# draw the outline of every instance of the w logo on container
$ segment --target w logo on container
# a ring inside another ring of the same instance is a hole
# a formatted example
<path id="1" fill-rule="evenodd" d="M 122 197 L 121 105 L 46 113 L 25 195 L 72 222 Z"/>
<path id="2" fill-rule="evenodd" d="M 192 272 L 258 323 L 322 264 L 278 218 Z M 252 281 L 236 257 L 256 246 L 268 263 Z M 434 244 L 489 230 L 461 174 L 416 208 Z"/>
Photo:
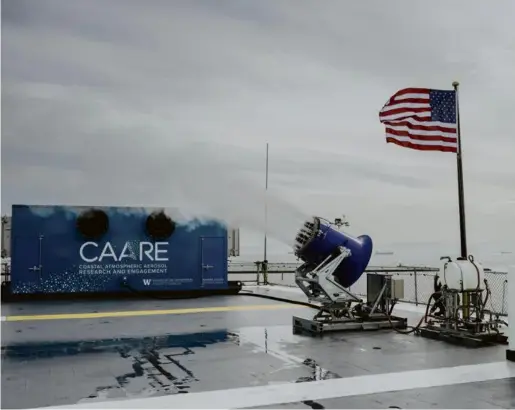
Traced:
<path id="1" fill-rule="evenodd" d="M 143 279 L 143 284 L 146 286 L 150 286 L 151 284 L 151 279 Z"/>

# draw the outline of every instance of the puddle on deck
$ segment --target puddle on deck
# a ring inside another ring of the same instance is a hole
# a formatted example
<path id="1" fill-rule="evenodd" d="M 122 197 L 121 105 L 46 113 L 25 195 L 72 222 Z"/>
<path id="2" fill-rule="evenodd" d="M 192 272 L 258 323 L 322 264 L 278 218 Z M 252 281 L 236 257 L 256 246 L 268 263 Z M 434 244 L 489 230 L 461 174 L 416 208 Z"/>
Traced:
<path id="1" fill-rule="evenodd" d="M 138 398 L 169 394 L 183 394 L 195 391 L 215 390 L 287 382 L 295 383 L 341 377 L 339 375 L 321 367 L 312 358 L 296 356 L 291 351 L 295 345 L 315 342 L 292 334 L 291 326 L 275 326 L 269 328 L 257 327 L 172 335 L 57 342 L 20 343 L 2 347 L 2 384 L 5 390 L 2 399 L 2 407 L 16 408 L 33 407 L 123 398 Z M 307 406 L 316 408 L 316 403 L 306 402 Z"/>

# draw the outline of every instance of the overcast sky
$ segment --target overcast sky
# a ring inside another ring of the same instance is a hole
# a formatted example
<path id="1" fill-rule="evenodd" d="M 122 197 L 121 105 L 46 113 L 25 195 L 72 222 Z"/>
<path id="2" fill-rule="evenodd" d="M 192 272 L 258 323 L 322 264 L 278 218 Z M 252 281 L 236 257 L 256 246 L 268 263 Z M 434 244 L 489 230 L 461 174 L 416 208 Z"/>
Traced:
<path id="1" fill-rule="evenodd" d="M 445 253 L 459 253 L 455 155 L 447 153 L 418 152 L 387 144 L 377 114 L 386 100 L 398 89 L 411 86 L 449 89 L 453 80 L 459 80 L 469 241 L 472 252 L 515 251 L 515 139 L 513 129 L 515 50 L 515 1 L 408 1 L 204 0 L 2 0 L 2 212 L 7 212 L 12 203 L 175 206 L 211 213 L 257 232 L 262 228 L 265 143 L 270 142 L 270 230 L 277 239 L 287 241 L 304 215 L 316 214 L 329 218 L 347 214 L 352 234 L 370 233 L 378 251 L 395 251 L 404 262 L 422 253 L 429 259 Z M 262 237 L 244 230 L 241 243 L 244 256 L 261 252 Z M 289 248 L 272 240 L 269 254 L 289 252 Z"/>

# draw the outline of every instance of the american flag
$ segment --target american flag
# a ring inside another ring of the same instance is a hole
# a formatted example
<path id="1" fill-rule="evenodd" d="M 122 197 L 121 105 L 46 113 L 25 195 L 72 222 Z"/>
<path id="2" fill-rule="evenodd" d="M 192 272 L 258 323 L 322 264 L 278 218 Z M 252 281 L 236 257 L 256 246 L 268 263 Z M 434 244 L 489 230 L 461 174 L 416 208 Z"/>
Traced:
<path id="1" fill-rule="evenodd" d="M 456 94 L 454 90 L 436 90 L 424 88 L 406 88 L 398 91 L 388 100 L 379 113 L 379 119 L 386 127 L 386 142 L 417 150 L 451 152 L 456 153 L 458 149 L 457 138 L 456 103 Z"/>

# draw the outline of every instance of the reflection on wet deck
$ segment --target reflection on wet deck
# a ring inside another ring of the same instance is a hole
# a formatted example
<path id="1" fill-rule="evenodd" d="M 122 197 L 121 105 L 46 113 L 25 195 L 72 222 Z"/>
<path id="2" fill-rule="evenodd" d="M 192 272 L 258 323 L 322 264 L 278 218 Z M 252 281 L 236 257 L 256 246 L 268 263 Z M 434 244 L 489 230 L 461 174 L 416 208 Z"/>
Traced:
<path id="1" fill-rule="evenodd" d="M 25 393 L 32 392 L 36 385 L 47 385 L 47 392 L 29 405 L 33 406 L 63 404 L 93 400 L 129 397 L 140 397 L 201 391 L 208 389 L 225 389 L 242 386 L 253 386 L 276 382 L 302 382 L 340 377 L 335 373 L 319 366 L 314 359 L 293 356 L 283 349 L 277 339 L 269 341 L 267 328 L 244 328 L 234 331 L 209 331 L 196 333 L 134 338 L 118 338 L 64 342 L 45 342 L 13 344 L 1 349 L 4 361 L 2 382 L 13 385 L 15 375 L 28 381 L 24 388 Z M 20 407 L 24 401 L 9 394 L 2 399 L 6 406 Z M 281 326 L 271 331 L 276 334 L 291 330 Z M 55 377 L 64 384 L 55 386 Z M 15 390 L 21 393 L 19 385 Z"/>

